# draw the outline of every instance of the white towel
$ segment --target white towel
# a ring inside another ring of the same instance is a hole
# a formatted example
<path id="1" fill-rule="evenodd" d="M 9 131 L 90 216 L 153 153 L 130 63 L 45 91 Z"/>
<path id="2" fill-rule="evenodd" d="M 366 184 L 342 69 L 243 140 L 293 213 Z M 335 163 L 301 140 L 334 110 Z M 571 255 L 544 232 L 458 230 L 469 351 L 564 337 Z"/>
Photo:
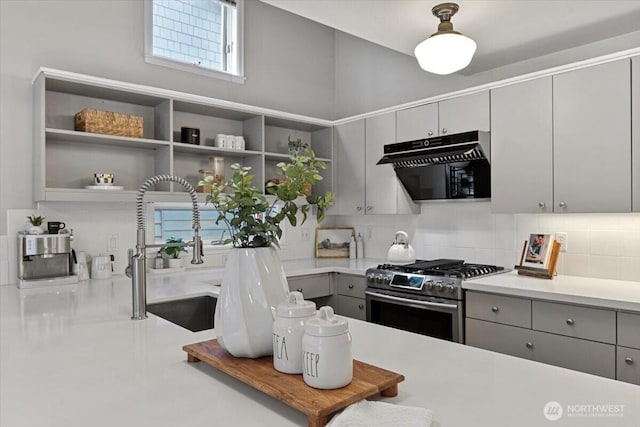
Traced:
<path id="1" fill-rule="evenodd" d="M 362 400 L 345 408 L 342 413 L 335 416 L 327 425 L 327 427 L 429 427 L 432 425 L 433 416 L 432 411 L 419 407 L 401 406 L 383 402 Z"/>

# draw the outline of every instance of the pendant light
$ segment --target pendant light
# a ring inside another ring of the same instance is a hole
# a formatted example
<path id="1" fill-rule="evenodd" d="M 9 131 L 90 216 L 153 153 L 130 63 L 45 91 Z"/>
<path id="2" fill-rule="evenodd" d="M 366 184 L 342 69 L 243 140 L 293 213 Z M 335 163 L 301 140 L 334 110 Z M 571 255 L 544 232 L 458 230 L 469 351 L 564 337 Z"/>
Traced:
<path id="1" fill-rule="evenodd" d="M 477 47 L 475 41 L 454 30 L 451 21 L 452 16 L 459 10 L 459 6 L 455 3 L 444 3 L 436 5 L 432 9 L 432 14 L 439 18 L 441 22 L 438 26 L 438 31 L 416 46 L 414 53 L 418 61 L 421 68 L 429 72 L 442 75 L 450 74 L 462 69 L 469 65 Z"/>

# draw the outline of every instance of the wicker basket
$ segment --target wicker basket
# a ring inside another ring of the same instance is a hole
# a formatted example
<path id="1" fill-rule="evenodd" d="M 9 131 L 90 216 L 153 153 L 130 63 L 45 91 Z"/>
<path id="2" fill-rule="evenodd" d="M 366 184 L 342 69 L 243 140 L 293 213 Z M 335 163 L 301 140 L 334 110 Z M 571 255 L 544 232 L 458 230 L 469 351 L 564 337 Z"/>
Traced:
<path id="1" fill-rule="evenodd" d="M 75 115 L 75 130 L 87 132 L 139 138 L 143 137 L 143 117 L 86 108 Z"/>

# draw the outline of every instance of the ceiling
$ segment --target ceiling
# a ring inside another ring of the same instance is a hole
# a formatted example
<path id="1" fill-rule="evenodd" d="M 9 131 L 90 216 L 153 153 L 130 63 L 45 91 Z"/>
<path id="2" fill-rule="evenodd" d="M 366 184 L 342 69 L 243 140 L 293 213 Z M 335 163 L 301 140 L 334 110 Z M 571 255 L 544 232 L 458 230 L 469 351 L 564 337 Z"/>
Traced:
<path id="1" fill-rule="evenodd" d="M 495 68 L 508 64 L 640 30 L 640 0 L 457 0 L 461 10 L 452 18 L 454 29 L 474 39 L 479 44 L 473 62 L 463 74 L 470 74 Z M 439 20 L 431 14 L 431 7 L 445 1 L 427 0 L 261 0 L 274 6 L 372 42 L 412 56 L 415 46 L 436 30 Z"/>

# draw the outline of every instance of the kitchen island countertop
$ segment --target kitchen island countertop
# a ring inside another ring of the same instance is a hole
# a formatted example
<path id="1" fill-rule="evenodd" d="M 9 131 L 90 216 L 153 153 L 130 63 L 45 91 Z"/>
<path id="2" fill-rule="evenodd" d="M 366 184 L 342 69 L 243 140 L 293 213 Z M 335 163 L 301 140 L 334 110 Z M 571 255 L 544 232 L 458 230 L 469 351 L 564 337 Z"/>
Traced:
<path id="1" fill-rule="evenodd" d="M 216 338 L 213 330 L 194 333 L 152 315 L 144 321 L 131 321 L 131 285 L 128 279 L 120 276 L 107 280 L 94 280 L 77 284 L 20 290 L 13 286 L 0 287 L 0 423 L 1 427 L 76 426 L 305 426 L 308 420 L 302 414 L 201 363 L 188 364 L 182 345 Z M 351 319 L 354 358 L 403 374 L 407 379 L 399 385 L 399 395 L 383 401 L 432 409 L 436 427 L 499 426 L 636 426 L 640 424 L 640 387 Z M 196 269 L 185 273 L 148 278 L 149 301 L 216 292 L 222 269 Z M 330 271 L 359 274 L 378 261 L 344 260 L 315 260 L 283 263 L 289 276 Z M 542 408 L 551 401 L 558 402 L 565 411 L 560 420 L 552 423 L 545 418 Z M 593 405 L 610 405 L 606 412 L 594 413 Z"/>

